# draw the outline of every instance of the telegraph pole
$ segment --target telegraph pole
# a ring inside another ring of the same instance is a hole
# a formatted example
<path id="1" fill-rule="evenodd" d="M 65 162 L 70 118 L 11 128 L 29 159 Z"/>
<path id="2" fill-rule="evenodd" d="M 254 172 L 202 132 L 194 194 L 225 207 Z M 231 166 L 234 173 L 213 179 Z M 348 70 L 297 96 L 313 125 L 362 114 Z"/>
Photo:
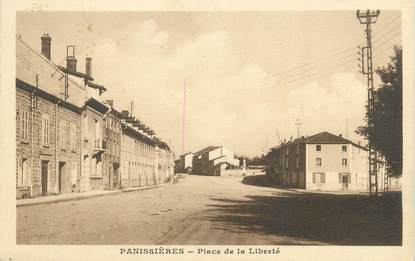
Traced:
<path id="1" fill-rule="evenodd" d="M 299 132 L 300 128 L 301 124 L 302 124 L 300 120 L 298 119 L 296 119 L 296 123 L 295 124 L 297 127 L 297 138 L 301 137 L 300 136 L 300 130 Z"/>
<path id="2" fill-rule="evenodd" d="M 130 102 L 130 116 L 132 117 L 134 105 L 134 100 Z"/>
<path id="3" fill-rule="evenodd" d="M 372 53 L 371 28 L 371 24 L 376 23 L 378 15 L 380 14 L 380 10 L 374 11 L 368 10 L 365 12 L 361 12 L 357 9 L 356 16 L 360 23 L 366 25 L 365 34 L 366 32 L 366 40 L 367 42 L 365 47 L 361 47 L 361 70 L 362 74 L 367 75 L 368 104 L 368 130 L 369 152 L 369 194 L 378 196 L 378 176 L 377 163 L 378 163 L 376 150 L 374 148 L 374 118 L 373 120 L 374 100 L 373 72 Z"/>
<path id="4" fill-rule="evenodd" d="M 184 79 L 183 84 L 183 97 L 182 120 L 182 154 L 186 153 L 185 152 L 185 123 L 186 105 L 186 79 Z"/>

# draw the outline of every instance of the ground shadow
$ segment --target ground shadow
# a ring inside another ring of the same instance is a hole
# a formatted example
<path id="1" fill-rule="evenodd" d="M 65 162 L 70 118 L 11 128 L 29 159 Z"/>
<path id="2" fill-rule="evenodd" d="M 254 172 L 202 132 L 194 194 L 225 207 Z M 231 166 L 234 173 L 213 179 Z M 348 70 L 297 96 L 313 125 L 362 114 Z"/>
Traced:
<path id="1" fill-rule="evenodd" d="M 216 197 L 210 198 L 214 203 L 208 206 L 213 207 L 212 214 L 204 217 L 205 219 L 216 222 L 223 229 L 258 233 L 265 235 L 276 235 L 298 239 L 285 243 L 291 245 L 295 242 L 311 241 L 339 245 L 402 245 L 402 205 L 400 192 L 389 194 L 380 198 L 373 198 L 363 195 L 340 195 L 276 190 L 273 196 L 248 196 L 248 200 L 232 200 Z"/>

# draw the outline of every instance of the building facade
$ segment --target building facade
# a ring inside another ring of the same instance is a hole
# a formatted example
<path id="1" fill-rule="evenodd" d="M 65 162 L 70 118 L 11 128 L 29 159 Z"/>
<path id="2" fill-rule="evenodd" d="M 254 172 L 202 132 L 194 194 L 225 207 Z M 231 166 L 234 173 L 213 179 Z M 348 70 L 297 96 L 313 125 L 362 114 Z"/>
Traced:
<path id="1" fill-rule="evenodd" d="M 103 156 L 107 149 L 106 142 L 104 139 L 104 131 L 105 123 L 104 116 L 107 112 L 109 108 L 101 102 L 91 97 L 85 104 L 82 113 L 81 120 L 82 138 L 81 157 L 82 161 L 81 166 L 81 191 L 98 190 L 104 189 L 104 166 L 107 166 L 107 158 Z"/>
<path id="2" fill-rule="evenodd" d="M 16 79 L 16 166 L 16 180 L 17 198 L 22 198 L 44 196 L 56 194 L 78 192 L 79 190 L 79 174 L 80 168 L 79 164 L 80 152 L 80 118 L 81 110 L 80 108 L 23 81 Z"/>
<path id="3" fill-rule="evenodd" d="M 113 108 L 113 102 L 108 100 L 108 104 L 110 108 L 105 118 L 104 139 L 106 147 L 106 151 L 103 155 L 105 165 L 104 166 L 104 178 L 103 180 L 105 189 L 112 190 L 117 189 L 121 187 L 120 169 L 121 161 L 121 141 L 122 131 L 121 124 L 122 114 Z"/>
<path id="4" fill-rule="evenodd" d="M 181 155 L 177 161 L 176 159 L 175 166 L 176 170 L 175 168 L 176 173 L 192 173 L 193 159 L 194 154 L 190 152 L 187 153 L 182 155 Z"/>
<path id="5" fill-rule="evenodd" d="M 192 173 L 200 175 L 220 176 L 222 170 L 230 168 L 235 168 L 239 166 L 239 160 L 235 158 L 234 153 L 221 146 L 209 146 L 197 152 L 193 155 L 192 166 Z"/>
<path id="6" fill-rule="evenodd" d="M 368 191 L 368 152 L 366 148 L 342 137 L 341 135 L 337 136 L 327 132 L 322 132 L 309 137 L 303 137 L 284 143 L 272 149 L 267 156 L 267 174 L 278 184 L 289 187 L 316 190 L 340 191 L 343 190 L 364 191 Z M 383 166 L 379 165 L 379 183 L 383 178 L 385 170 Z"/>
<path id="7" fill-rule="evenodd" d="M 104 86 L 93 83 L 91 58 L 86 58 L 86 73 L 77 72 L 75 55 L 67 56 L 67 66 L 63 67 L 52 62 L 51 57 L 51 37 L 45 34 L 41 39 L 41 53 L 38 53 L 19 37 L 16 40 L 16 189 L 17 199 L 24 198 L 107 189 L 109 190 L 130 187 L 152 185 L 167 181 L 174 173 L 174 155 L 166 144 L 154 136 L 154 131 L 129 115 L 121 113 L 114 109 L 112 99 L 106 102 L 100 101 L 100 95 L 106 90 Z"/>
<path id="8" fill-rule="evenodd" d="M 136 129 L 130 124 L 126 122 L 122 123 L 121 154 L 121 163 L 122 167 L 121 180 L 121 188 L 144 186 L 148 186 L 157 184 L 159 179 L 156 175 L 155 156 L 155 151 L 156 147 L 154 141 Z"/>

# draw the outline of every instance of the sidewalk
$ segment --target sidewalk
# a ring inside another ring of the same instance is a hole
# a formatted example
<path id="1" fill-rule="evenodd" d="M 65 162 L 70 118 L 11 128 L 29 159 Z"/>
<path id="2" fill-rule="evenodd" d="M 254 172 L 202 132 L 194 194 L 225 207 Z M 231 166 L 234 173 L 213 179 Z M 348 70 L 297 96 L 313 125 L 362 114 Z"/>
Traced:
<path id="1" fill-rule="evenodd" d="M 16 207 L 32 205 L 51 203 L 61 202 L 65 201 L 78 200 L 101 196 L 117 194 L 123 192 L 129 192 L 142 190 L 146 190 L 160 187 L 170 183 L 163 183 L 151 186 L 141 187 L 132 187 L 119 190 L 109 190 L 91 191 L 75 193 L 71 193 L 55 195 L 40 197 L 25 199 L 20 199 L 16 200 Z"/>

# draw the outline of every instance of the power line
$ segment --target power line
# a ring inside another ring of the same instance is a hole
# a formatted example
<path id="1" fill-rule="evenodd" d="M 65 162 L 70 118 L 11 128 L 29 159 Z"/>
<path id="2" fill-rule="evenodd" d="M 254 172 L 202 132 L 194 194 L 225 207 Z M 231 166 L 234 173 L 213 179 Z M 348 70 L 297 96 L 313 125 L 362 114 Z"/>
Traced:
<path id="1" fill-rule="evenodd" d="M 382 35 L 378 38 L 376 38 L 372 41 L 375 42 L 376 42 L 380 40 L 391 33 L 396 32 L 396 29 L 400 29 L 400 27 L 393 27 L 392 30 L 387 31 L 386 33 Z"/>
<path id="2" fill-rule="evenodd" d="M 390 41 L 391 40 L 395 38 L 396 37 L 400 36 L 400 34 L 395 34 L 397 35 L 393 35 L 393 36 L 388 38 L 384 41 L 379 44 L 380 45 L 374 45 L 378 48 L 384 45 Z"/>
<path id="3" fill-rule="evenodd" d="M 350 48 L 340 51 L 339 51 L 330 55 L 326 55 L 321 58 L 317 57 L 312 59 L 311 61 L 301 65 L 293 67 L 291 69 L 274 73 L 273 72 L 272 76 L 275 76 L 288 73 L 294 71 L 295 71 L 304 67 L 306 67 L 316 63 L 317 62 L 310 62 L 319 59 L 319 61 L 322 61 L 327 59 L 332 60 L 334 56 L 345 53 L 353 51 L 356 51 L 357 47 L 352 47 L 354 48 Z"/>
<path id="4" fill-rule="evenodd" d="M 306 76 L 294 79 L 287 82 L 282 81 L 284 82 L 281 83 L 285 85 L 289 84 L 302 80 L 308 79 L 321 74 L 325 74 L 329 71 L 333 71 L 334 70 L 342 67 L 346 65 L 350 65 L 354 63 L 354 60 L 339 64 L 333 67 L 331 67 L 331 69 L 326 70 L 317 72 L 313 74 L 307 75 Z"/>
<path id="5" fill-rule="evenodd" d="M 19 37 L 17 37 L 17 40 L 21 43 L 29 50 L 38 56 L 45 61 L 47 65 L 48 65 L 60 73 L 61 76 L 65 76 L 64 75 L 56 65 L 51 61 L 47 59 L 38 53 L 34 50 Z M 68 79 L 77 87 L 82 90 L 86 90 L 86 89 L 78 85 L 78 83 L 74 81 L 71 77 L 68 76 Z"/>
<path id="6" fill-rule="evenodd" d="M 387 25 L 383 27 L 378 31 L 373 34 L 373 37 L 377 35 L 381 32 L 383 31 L 395 22 L 395 21 L 400 20 L 401 16 L 398 16 L 392 19 L 388 22 L 387 21 Z"/>
<path id="7" fill-rule="evenodd" d="M 355 52 L 354 54 L 350 54 L 350 55 L 339 58 L 327 63 L 321 65 L 317 68 L 312 68 L 302 71 L 290 76 L 288 78 L 291 77 L 299 75 L 303 75 L 305 73 L 314 71 L 319 70 L 320 70 L 325 67 L 329 66 L 333 64 L 343 60 L 347 60 L 351 58 L 352 57 L 356 57 L 356 56 Z M 281 78 L 279 78 L 279 80 L 287 78 L 286 76 Z"/>

